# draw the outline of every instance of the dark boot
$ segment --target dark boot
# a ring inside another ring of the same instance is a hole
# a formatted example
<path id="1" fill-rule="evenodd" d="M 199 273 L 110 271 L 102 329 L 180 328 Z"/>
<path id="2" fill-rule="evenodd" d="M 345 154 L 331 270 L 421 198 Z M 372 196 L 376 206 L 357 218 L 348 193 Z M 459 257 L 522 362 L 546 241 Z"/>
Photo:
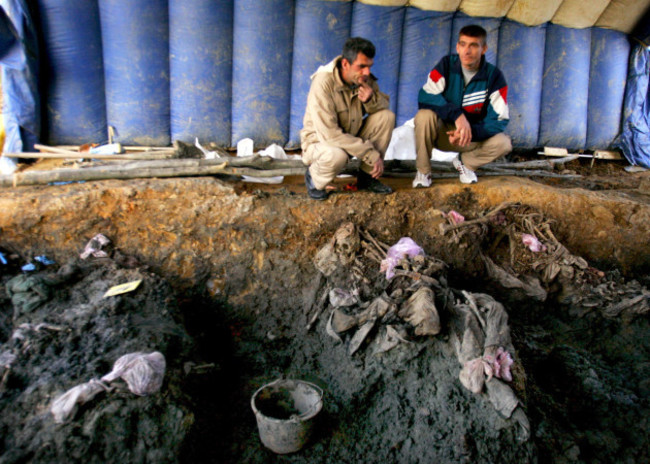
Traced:
<path id="1" fill-rule="evenodd" d="M 392 188 L 382 183 L 365 172 L 360 170 L 357 175 L 357 186 L 358 190 L 366 190 L 374 193 L 385 194 L 389 194 L 393 192 Z"/>
<path id="2" fill-rule="evenodd" d="M 305 183 L 307 188 L 307 192 L 310 198 L 317 200 L 327 200 L 329 193 L 325 190 L 320 190 L 315 187 L 310 173 L 309 168 L 307 168 L 305 172 Z"/>

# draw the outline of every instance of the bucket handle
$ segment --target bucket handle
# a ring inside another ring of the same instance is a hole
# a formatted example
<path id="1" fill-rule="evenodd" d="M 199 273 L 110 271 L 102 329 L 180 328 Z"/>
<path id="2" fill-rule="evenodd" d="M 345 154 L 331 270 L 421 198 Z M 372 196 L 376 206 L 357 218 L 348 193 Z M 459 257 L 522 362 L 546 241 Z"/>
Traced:
<path id="1" fill-rule="evenodd" d="M 307 416 L 312 413 L 314 409 L 315 409 L 320 405 L 322 409 L 322 401 L 324 393 L 323 389 L 317 385 L 311 382 L 302 380 L 299 381 L 315 389 L 319 395 L 319 401 L 314 404 L 306 411 L 299 415 L 295 415 L 291 416 L 290 420 L 297 422 L 303 418 L 303 417 Z"/>
<path id="2" fill-rule="evenodd" d="M 312 387 L 317 390 L 317 391 L 321 397 L 321 400 L 324 394 L 324 390 L 317 385 L 311 382 L 303 380 L 297 380 L 297 381 L 308 385 Z M 281 377 L 270 383 L 264 386 L 265 387 L 270 387 L 276 385 L 277 383 L 290 379 L 283 378 Z"/>

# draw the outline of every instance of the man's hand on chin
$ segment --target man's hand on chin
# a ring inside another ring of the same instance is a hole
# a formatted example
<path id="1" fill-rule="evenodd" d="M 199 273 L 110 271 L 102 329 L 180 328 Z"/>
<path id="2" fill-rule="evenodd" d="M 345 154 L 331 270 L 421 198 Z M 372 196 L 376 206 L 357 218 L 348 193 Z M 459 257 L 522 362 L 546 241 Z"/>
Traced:
<path id="1" fill-rule="evenodd" d="M 373 91 L 372 87 L 369 85 L 364 81 L 360 81 L 359 84 L 358 97 L 360 101 L 364 103 L 366 102 L 372 97 Z"/>

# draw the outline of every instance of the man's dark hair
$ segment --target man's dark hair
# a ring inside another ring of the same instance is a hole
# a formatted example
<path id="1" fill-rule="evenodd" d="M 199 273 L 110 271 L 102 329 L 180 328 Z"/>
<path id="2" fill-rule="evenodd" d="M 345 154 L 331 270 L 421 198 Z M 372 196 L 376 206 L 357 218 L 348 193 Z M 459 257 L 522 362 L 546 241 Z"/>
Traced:
<path id="1" fill-rule="evenodd" d="M 359 52 L 363 53 L 365 55 L 369 58 L 374 58 L 375 54 L 375 47 L 372 42 L 366 39 L 359 37 L 354 37 L 348 39 L 343 46 L 342 57 L 346 59 L 351 64 L 354 62 Z"/>
<path id="2" fill-rule="evenodd" d="M 486 42 L 487 33 L 485 29 L 478 25 L 472 25 L 468 25 L 463 27 L 459 32 L 459 37 L 462 35 L 470 37 L 477 38 L 481 39 L 483 44 L 487 43 Z"/>

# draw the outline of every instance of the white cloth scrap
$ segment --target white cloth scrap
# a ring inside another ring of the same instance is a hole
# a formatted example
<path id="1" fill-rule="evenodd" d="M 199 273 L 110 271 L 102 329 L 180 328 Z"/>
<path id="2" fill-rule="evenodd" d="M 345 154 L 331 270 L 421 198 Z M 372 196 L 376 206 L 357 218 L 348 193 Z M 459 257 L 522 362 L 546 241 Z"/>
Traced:
<path id="1" fill-rule="evenodd" d="M 105 258 L 109 255 L 101 249 L 112 242 L 107 237 L 100 233 L 96 235 L 88 242 L 80 256 L 81 259 L 86 259 L 91 256 L 98 258 Z"/>
<path id="2" fill-rule="evenodd" d="M 156 393 L 161 388 L 166 366 L 164 355 L 159 352 L 144 353 L 140 352 L 134 352 L 121 357 L 114 363 L 113 370 L 99 380 L 94 378 L 88 382 L 76 386 L 54 400 L 50 408 L 56 423 L 63 423 L 73 416 L 77 406 L 92 400 L 100 391 L 108 391 L 112 389 L 108 384 L 118 378 L 122 378 L 127 384 L 132 393 L 142 396 Z"/>

